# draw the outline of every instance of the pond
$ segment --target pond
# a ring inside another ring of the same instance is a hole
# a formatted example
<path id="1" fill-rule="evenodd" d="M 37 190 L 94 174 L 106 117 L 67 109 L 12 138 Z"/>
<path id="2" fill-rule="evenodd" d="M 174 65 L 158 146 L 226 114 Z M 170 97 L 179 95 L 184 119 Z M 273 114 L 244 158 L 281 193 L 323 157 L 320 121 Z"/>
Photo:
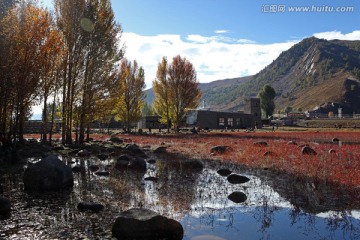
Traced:
<path id="1" fill-rule="evenodd" d="M 270 171 L 266 169 L 251 170 L 241 166 L 213 161 L 202 161 L 203 168 L 197 167 L 197 163 L 167 159 L 156 159 L 155 163 L 147 163 L 147 172 L 119 171 L 111 167 L 116 159 L 101 161 L 95 157 L 85 158 L 76 158 L 62 156 L 62 160 L 72 166 L 80 164 L 82 171 L 74 173 L 75 183 L 73 188 L 67 191 L 54 193 L 30 194 L 23 191 L 22 174 L 2 174 L 0 182 L 4 189 L 4 196 L 10 199 L 12 203 L 11 215 L 0 218 L 0 239 L 112 239 L 111 228 L 119 212 L 135 207 L 148 208 L 168 217 L 179 221 L 184 229 L 184 239 L 189 240 L 214 239 L 360 239 L 360 208 L 358 192 L 345 189 L 342 187 L 312 179 L 300 178 Z M 230 169 L 233 173 L 245 176 L 251 180 L 242 184 L 232 184 L 217 172 L 220 169 Z M 95 201 L 105 205 L 104 210 L 97 213 L 77 210 L 77 204 L 81 201 Z M 97 164 L 103 172 L 109 171 L 110 176 L 99 176 L 90 170 L 89 165 Z M 242 192 L 245 201 L 234 202 L 227 197 L 234 192 Z"/>

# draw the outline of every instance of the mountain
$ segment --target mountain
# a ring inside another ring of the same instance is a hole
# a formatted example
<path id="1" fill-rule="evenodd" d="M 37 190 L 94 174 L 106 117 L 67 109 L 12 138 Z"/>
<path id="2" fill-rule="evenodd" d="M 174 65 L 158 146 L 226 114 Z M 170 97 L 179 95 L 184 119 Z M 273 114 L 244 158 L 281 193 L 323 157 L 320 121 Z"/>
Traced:
<path id="1" fill-rule="evenodd" d="M 329 111 L 332 106 L 341 106 L 344 113 L 360 112 L 360 63 L 360 41 L 326 40 L 312 37 L 305 39 L 292 47 L 288 50 L 283 52 L 269 65 L 255 75 L 246 77 L 232 79 L 220 80 L 208 83 L 204 83 L 199 86 L 203 93 L 202 100 L 205 100 L 207 106 L 214 110 L 236 111 L 242 110 L 243 106 L 244 98 L 257 96 L 260 89 L 266 84 L 270 84 L 276 91 L 276 99 L 275 97 L 276 110 L 282 110 L 288 106 L 295 110 L 312 110 L 320 106 L 325 108 L 324 112 Z M 153 94 L 152 89 L 148 89 L 148 102 L 152 102 Z"/>

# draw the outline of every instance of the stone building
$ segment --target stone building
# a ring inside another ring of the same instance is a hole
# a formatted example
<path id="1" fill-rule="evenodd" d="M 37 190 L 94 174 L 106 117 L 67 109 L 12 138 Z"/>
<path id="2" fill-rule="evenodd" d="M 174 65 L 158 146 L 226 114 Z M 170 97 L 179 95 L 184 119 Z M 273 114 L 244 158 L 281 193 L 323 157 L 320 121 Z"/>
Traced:
<path id="1" fill-rule="evenodd" d="M 223 129 L 227 128 L 230 129 L 257 128 L 262 128 L 261 116 L 260 99 L 258 98 L 251 98 L 245 100 L 245 104 L 244 111 L 238 112 L 225 112 L 205 110 L 204 109 L 188 110 L 186 116 L 186 123 L 185 118 L 180 127 L 199 127 L 205 129 Z M 155 129 L 160 127 L 165 128 L 166 126 L 161 124 L 159 120 L 161 118 L 158 116 L 143 116 L 136 126 L 140 129 L 146 129 L 150 128 Z"/>
<path id="2" fill-rule="evenodd" d="M 137 125 L 138 129 L 150 129 L 148 128 L 154 129 L 158 128 L 163 125 L 159 122 L 160 118 L 159 116 L 143 116 L 139 121 Z"/>
<path id="3" fill-rule="evenodd" d="M 231 129 L 254 128 L 262 128 L 261 117 L 260 98 L 251 98 L 245 100 L 245 106 L 243 112 L 226 112 L 203 110 L 199 109 L 195 110 L 189 110 L 187 114 L 186 121 L 187 125 L 190 126 L 199 127 L 205 129 L 224 129 L 226 128 Z"/>

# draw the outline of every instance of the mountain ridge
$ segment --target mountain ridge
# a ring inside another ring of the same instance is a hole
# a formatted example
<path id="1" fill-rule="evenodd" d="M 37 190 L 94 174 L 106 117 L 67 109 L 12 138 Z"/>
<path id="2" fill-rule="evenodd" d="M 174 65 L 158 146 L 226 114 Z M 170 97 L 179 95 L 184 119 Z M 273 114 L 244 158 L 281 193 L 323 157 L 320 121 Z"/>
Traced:
<path id="1" fill-rule="evenodd" d="M 360 102 L 360 41 L 328 40 L 311 37 L 303 40 L 282 53 L 271 63 L 255 75 L 230 79 L 219 80 L 208 83 L 200 83 L 199 86 L 203 94 L 202 98 L 211 110 L 226 111 L 238 111 L 243 109 L 243 103 L 245 98 L 250 97 L 255 97 L 263 86 L 267 84 L 271 85 L 276 91 L 275 103 L 277 112 L 289 107 L 297 111 L 313 110 L 322 106 L 328 106 L 332 103 L 343 108 L 344 113 L 360 112 L 360 106 L 356 103 Z M 324 114 L 333 109 L 328 108 L 324 108 Z M 152 89 L 147 90 L 149 95 L 153 94 Z"/>

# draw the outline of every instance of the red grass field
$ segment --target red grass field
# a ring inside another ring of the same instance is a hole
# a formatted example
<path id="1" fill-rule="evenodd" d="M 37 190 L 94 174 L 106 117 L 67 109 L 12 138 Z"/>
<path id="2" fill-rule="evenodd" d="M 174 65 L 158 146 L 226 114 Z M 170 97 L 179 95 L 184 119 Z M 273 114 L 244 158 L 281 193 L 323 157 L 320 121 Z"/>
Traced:
<path id="1" fill-rule="evenodd" d="M 262 131 L 253 133 L 238 132 L 194 134 L 134 135 L 117 135 L 121 138 L 126 138 L 139 145 L 150 145 L 153 147 L 163 144 L 169 146 L 167 151 L 176 154 L 180 157 L 202 159 L 210 159 L 228 161 L 256 168 L 267 168 L 278 171 L 312 177 L 327 181 L 346 185 L 350 187 L 356 187 L 360 186 L 360 132 L 354 131 L 325 131 L 287 132 L 283 131 L 275 132 L 266 132 Z M 228 146 L 232 149 L 223 154 L 211 154 L 211 148 L 218 145 Z M 300 145 L 307 144 L 317 152 L 317 155 L 302 155 Z M 90 136 L 97 140 L 104 140 L 110 137 L 107 135 L 94 135 Z M 265 141 L 268 145 L 264 147 L 254 145 L 254 142 Z M 342 143 L 333 142 L 333 138 L 338 138 Z M 263 156 L 268 150 L 272 153 L 268 156 Z M 295 141 L 297 145 L 288 144 L 289 141 Z M 329 149 L 333 149 L 336 153 L 329 153 Z"/>
<path id="2" fill-rule="evenodd" d="M 201 159 L 217 159 L 225 161 L 230 161 L 251 167 L 260 168 L 269 168 L 273 170 L 313 177 L 332 182 L 346 185 L 350 187 L 360 186 L 360 132 L 342 132 L 338 131 L 330 132 L 313 132 L 282 132 L 234 133 L 210 133 L 194 135 L 187 134 L 179 135 L 162 135 L 128 136 L 133 142 L 143 145 L 157 145 L 164 143 L 170 146 L 168 149 L 169 152 L 181 154 L 185 157 Z M 211 154 L 211 148 L 218 145 L 228 146 L 232 149 L 224 154 Z M 302 155 L 299 145 L 307 144 L 317 152 L 317 155 Z M 260 141 L 267 142 L 268 145 L 264 147 L 253 144 Z M 333 142 L 333 138 L 338 138 L 342 143 Z M 288 144 L 289 141 L 295 141 L 297 145 Z M 268 151 L 272 153 L 267 156 L 263 155 Z M 329 153 L 330 148 L 334 150 L 334 153 Z"/>

